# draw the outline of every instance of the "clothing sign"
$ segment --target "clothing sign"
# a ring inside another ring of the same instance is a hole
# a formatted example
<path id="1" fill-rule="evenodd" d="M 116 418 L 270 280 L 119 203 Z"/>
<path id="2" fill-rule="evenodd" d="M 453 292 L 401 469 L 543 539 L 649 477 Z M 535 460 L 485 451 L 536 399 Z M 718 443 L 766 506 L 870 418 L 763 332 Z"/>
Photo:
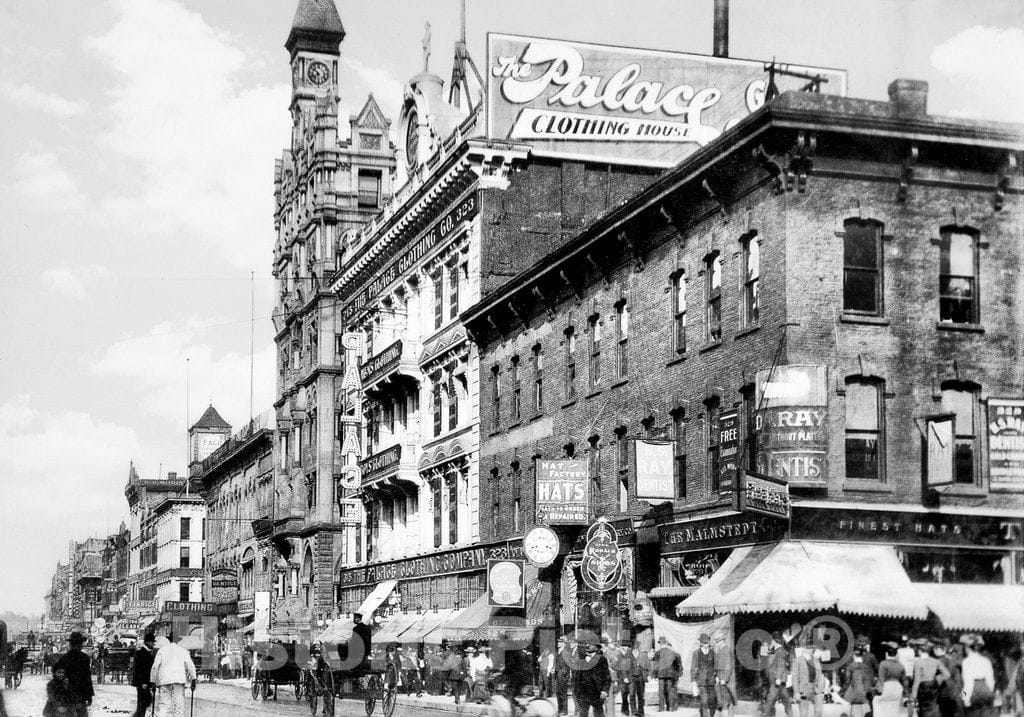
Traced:
<path id="1" fill-rule="evenodd" d="M 954 480 L 955 418 L 954 413 L 938 416 L 931 416 L 926 419 L 926 448 L 925 482 L 928 489 L 953 484 Z"/>
<path id="2" fill-rule="evenodd" d="M 566 459 L 555 460 L 540 459 L 536 460 L 536 487 L 537 523 L 549 525 L 586 525 L 589 521 L 589 470 L 586 460 Z"/>
<path id="3" fill-rule="evenodd" d="M 525 607 L 525 561 L 519 560 L 493 560 L 488 560 L 487 569 L 488 607 Z"/>
<path id="4" fill-rule="evenodd" d="M 721 133 L 764 104 L 768 78 L 763 62 L 499 34 L 488 34 L 487 69 L 487 135 L 494 139 L 530 142 L 535 154 L 668 167 L 717 138 Z M 821 92 L 846 95 L 846 71 L 790 65 L 790 70 L 825 77 Z M 797 89 L 807 83 L 806 79 L 777 75 L 774 82 L 781 91 Z"/>
<path id="5" fill-rule="evenodd" d="M 988 429 L 990 490 L 1024 490 L 1024 400 L 992 398 L 988 402 Z"/>
<path id="6" fill-rule="evenodd" d="M 634 440 L 636 498 L 654 504 L 667 502 L 675 499 L 674 463 L 674 443 L 665 441 Z"/>
<path id="7" fill-rule="evenodd" d="M 757 372 L 755 395 L 757 410 L 755 425 L 757 436 L 757 473 L 790 482 L 824 481 L 827 475 L 828 435 L 828 405 L 826 383 L 826 367 L 818 365 L 783 365 Z"/>
<path id="8" fill-rule="evenodd" d="M 752 473 L 741 471 L 739 475 L 738 510 L 742 512 L 753 513 L 786 519 L 790 518 L 790 499 L 788 486 L 785 482 L 779 481 Z"/>

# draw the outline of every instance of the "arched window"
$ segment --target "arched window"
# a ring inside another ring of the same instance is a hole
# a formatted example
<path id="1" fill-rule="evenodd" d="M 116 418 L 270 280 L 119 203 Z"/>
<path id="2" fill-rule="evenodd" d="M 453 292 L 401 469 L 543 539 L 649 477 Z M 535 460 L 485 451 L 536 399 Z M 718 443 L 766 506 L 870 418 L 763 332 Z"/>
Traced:
<path id="1" fill-rule="evenodd" d="M 883 400 L 881 386 L 879 382 L 856 378 L 846 382 L 846 417 L 845 442 L 846 478 L 860 480 L 881 480 L 883 476 L 884 455 L 883 450 Z"/>

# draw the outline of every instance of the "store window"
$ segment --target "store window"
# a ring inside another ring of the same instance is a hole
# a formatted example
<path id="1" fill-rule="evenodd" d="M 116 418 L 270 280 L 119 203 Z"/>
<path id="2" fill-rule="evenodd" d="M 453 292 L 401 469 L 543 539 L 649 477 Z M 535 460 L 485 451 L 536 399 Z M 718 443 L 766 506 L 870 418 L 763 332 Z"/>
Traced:
<path id="1" fill-rule="evenodd" d="M 856 379 L 846 382 L 845 440 L 846 478 L 860 480 L 880 480 L 882 462 L 882 437 L 883 401 L 880 383 Z"/>
<path id="2" fill-rule="evenodd" d="M 977 466 L 978 444 L 976 408 L 977 404 L 977 388 L 973 384 L 959 383 L 944 383 L 942 387 L 941 404 L 943 413 L 951 413 L 955 415 L 954 480 L 960 484 L 975 484 L 977 480 Z"/>
<path id="3" fill-rule="evenodd" d="M 743 277 L 743 304 L 741 314 L 743 326 L 748 327 L 757 324 L 759 320 L 760 242 L 758 235 L 754 234 L 742 241 Z"/>
<path id="4" fill-rule="evenodd" d="M 978 267 L 977 236 L 962 230 L 948 229 L 940 233 L 940 271 L 939 282 L 940 304 L 940 322 L 967 324 L 979 322 L 977 297 L 978 283 Z"/>
<path id="5" fill-rule="evenodd" d="M 672 297 L 671 305 L 673 346 L 676 354 L 685 354 L 687 349 L 686 336 L 687 309 L 686 294 L 686 278 L 684 272 L 679 272 L 672 277 L 671 293 Z"/>
<path id="6" fill-rule="evenodd" d="M 705 273 L 706 277 L 706 315 L 705 328 L 708 343 L 721 341 L 721 277 L 722 271 L 720 254 L 716 251 L 706 259 Z"/>
<path id="7" fill-rule="evenodd" d="M 851 313 L 879 316 L 883 314 L 881 225 L 876 222 L 851 219 L 844 222 L 843 243 L 844 269 L 843 278 L 843 311 Z"/>

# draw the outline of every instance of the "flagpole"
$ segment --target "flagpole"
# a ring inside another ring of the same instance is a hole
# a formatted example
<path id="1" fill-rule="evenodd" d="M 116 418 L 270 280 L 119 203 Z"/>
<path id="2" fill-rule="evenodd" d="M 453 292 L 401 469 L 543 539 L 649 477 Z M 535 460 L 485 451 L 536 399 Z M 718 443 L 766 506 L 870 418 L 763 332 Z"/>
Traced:
<path id="1" fill-rule="evenodd" d="M 184 474 L 185 476 L 185 494 L 188 495 L 189 491 L 189 459 L 190 445 L 188 419 L 189 421 L 189 380 L 190 358 L 186 357 L 186 457 Z"/>
<path id="2" fill-rule="evenodd" d="M 254 417 L 254 408 L 253 404 L 254 388 L 254 329 L 255 325 L 254 308 L 255 297 L 254 282 L 254 271 L 251 269 L 251 291 L 250 314 L 250 394 L 249 398 L 250 418 L 250 424 Z"/>

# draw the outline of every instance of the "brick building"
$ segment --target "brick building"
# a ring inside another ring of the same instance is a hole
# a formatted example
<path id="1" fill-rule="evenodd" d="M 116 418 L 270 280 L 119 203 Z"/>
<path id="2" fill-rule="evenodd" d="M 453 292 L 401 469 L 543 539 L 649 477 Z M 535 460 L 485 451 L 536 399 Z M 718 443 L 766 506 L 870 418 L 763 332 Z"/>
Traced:
<path id="1" fill-rule="evenodd" d="M 599 593 L 581 582 L 582 540 L 578 526 L 559 527 L 562 556 L 541 578 L 553 584 L 563 623 L 596 624 L 588 605 L 625 624 L 638 593 L 646 593 L 664 615 L 734 614 L 738 631 L 749 612 L 795 609 L 742 582 L 747 607 L 733 605 L 719 586 L 741 559 L 764 568 L 763 585 L 792 561 L 791 545 L 811 545 L 797 562 L 810 585 L 824 563 L 849 567 L 837 578 L 851 595 L 893 581 L 858 611 L 911 621 L 932 612 L 957 629 L 1017 629 L 1012 604 L 1024 576 L 1021 548 L 1024 464 L 1020 443 L 1024 378 L 1020 362 L 1023 331 L 1021 127 L 930 116 L 924 82 L 895 81 L 887 103 L 787 91 L 483 298 L 461 316 L 480 350 L 481 541 L 510 540 L 522 535 L 553 505 L 536 503 L 537 460 L 575 460 L 589 494 L 587 521 L 604 516 L 616 528 L 625 565 L 614 590 Z M 733 508 L 738 478 L 748 470 L 756 475 L 742 486 L 754 505 L 761 489 L 785 503 L 775 479 L 788 489 L 791 521 Z M 872 557 L 862 586 L 851 572 L 861 549 Z M 916 583 L 944 583 L 915 588 L 911 606 L 896 595 L 909 578 Z M 978 603 L 994 605 L 984 618 L 967 615 Z M 859 630 L 875 631 L 879 626 L 860 614 Z"/>

